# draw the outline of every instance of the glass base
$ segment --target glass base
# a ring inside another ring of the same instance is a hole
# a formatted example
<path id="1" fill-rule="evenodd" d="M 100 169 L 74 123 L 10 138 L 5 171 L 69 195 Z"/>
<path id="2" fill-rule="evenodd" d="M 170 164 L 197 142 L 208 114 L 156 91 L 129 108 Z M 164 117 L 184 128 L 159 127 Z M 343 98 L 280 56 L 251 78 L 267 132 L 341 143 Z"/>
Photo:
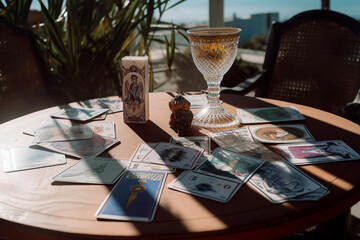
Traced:
<path id="1" fill-rule="evenodd" d="M 240 122 L 239 118 L 235 115 L 229 112 L 223 108 L 213 108 L 207 107 L 196 113 L 195 112 L 194 117 L 192 123 L 193 125 L 202 127 L 206 128 L 221 129 L 228 129 L 237 127 L 241 123 Z"/>

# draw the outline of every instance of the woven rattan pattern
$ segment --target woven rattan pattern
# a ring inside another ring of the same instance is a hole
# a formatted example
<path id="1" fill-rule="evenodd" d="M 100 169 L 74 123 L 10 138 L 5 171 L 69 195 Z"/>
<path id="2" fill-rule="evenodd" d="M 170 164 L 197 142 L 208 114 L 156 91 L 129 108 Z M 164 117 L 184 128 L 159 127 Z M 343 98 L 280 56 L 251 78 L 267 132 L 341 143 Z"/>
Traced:
<path id="1" fill-rule="evenodd" d="M 269 77 L 267 87 L 263 96 L 276 99 L 307 105 L 331 112 L 339 115 L 343 114 L 344 106 L 355 98 L 357 92 L 360 87 L 360 36 L 342 22 L 338 22 L 336 18 L 334 20 L 321 18 L 317 19 L 316 13 L 312 19 L 307 16 L 306 20 L 293 23 L 291 26 L 286 27 L 279 38 L 278 49 L 273 58 L 273 66 L 269 70 Z"/>
<path id="2" fill-rule="evenodd" d="M 32 37 L 30 33 L 14 27 L 2 17 L 0 20 L 0 107 L 0 123 L 25 114 L 48 107 L 52 105 L 52 101 L 49 97 L 43 79 L 42 73 L 40 70 L 39 63 L 33 47 Z"/>

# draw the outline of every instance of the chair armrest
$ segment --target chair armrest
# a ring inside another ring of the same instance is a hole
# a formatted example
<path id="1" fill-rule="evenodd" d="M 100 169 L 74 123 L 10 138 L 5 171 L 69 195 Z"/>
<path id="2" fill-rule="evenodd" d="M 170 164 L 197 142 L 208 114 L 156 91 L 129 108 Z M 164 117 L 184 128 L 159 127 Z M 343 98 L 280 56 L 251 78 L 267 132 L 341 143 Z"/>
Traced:
<path id="1" fill-rule="evenodd" d="M 347 103 L 344 109 L 344 113 L 343 117 L 344 117 L 356 123 L 360 124 L 360 88 L 359 90 L 356 97 L 353 102 Z"/>
<path id="2" fill-rule="evenodd" d="M 233 87 L 221 87 L 221 93 L 233 93 L 241 95 L 244 95 L 255 89 L 263 80 L 265 77 L 263 76 L 267 73 L 264 71 L 260 70 L 253 75 L 248 78 L 244 81 L 237 85 Z"/>

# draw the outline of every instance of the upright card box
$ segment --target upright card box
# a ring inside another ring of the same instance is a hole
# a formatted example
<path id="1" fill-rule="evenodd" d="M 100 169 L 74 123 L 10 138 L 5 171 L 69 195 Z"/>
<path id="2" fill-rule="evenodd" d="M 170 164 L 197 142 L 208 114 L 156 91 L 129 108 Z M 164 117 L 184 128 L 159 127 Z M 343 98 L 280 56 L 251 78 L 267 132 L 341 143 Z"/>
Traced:
<path id="1" fill-rule="evenodd" d="M 124 122 L 129 123 L 146 123 L 149 119 L 149 85 L 148 62 L 148 57 L 143 57 L 127 56 L 122 59 L 123 90 L 123 112 Z"/>

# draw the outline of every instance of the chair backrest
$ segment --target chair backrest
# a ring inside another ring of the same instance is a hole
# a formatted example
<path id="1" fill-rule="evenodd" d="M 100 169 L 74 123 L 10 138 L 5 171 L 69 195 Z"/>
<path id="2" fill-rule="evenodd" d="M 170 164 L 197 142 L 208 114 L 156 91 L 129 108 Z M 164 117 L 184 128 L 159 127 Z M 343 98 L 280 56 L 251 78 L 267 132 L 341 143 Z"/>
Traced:
<path id="1" fill-rule="evenodd" d="M 272 98 L 307 105 L 341 115 L 346 104 L 354 99 L 360 86 L 360 23 L 352 18 L 340 13 L 328 10 L 312 10 L 301 13 L 282 23 L 273 23 L 263 67 L 267 75 L 267 82 L 257 90 L 256 96 Z"/>
<path id="2" fill-rule="evenodd" d="M 41 58 L 37 50 L 34 38 L 32 32 L 15 27 L 3 17 L 0 16 L 0 123 L 34 111 L 42 109 L 53 105 L 53 100 L 49 95 L 44 81 L 44 77 L 46 72 Z"/>

